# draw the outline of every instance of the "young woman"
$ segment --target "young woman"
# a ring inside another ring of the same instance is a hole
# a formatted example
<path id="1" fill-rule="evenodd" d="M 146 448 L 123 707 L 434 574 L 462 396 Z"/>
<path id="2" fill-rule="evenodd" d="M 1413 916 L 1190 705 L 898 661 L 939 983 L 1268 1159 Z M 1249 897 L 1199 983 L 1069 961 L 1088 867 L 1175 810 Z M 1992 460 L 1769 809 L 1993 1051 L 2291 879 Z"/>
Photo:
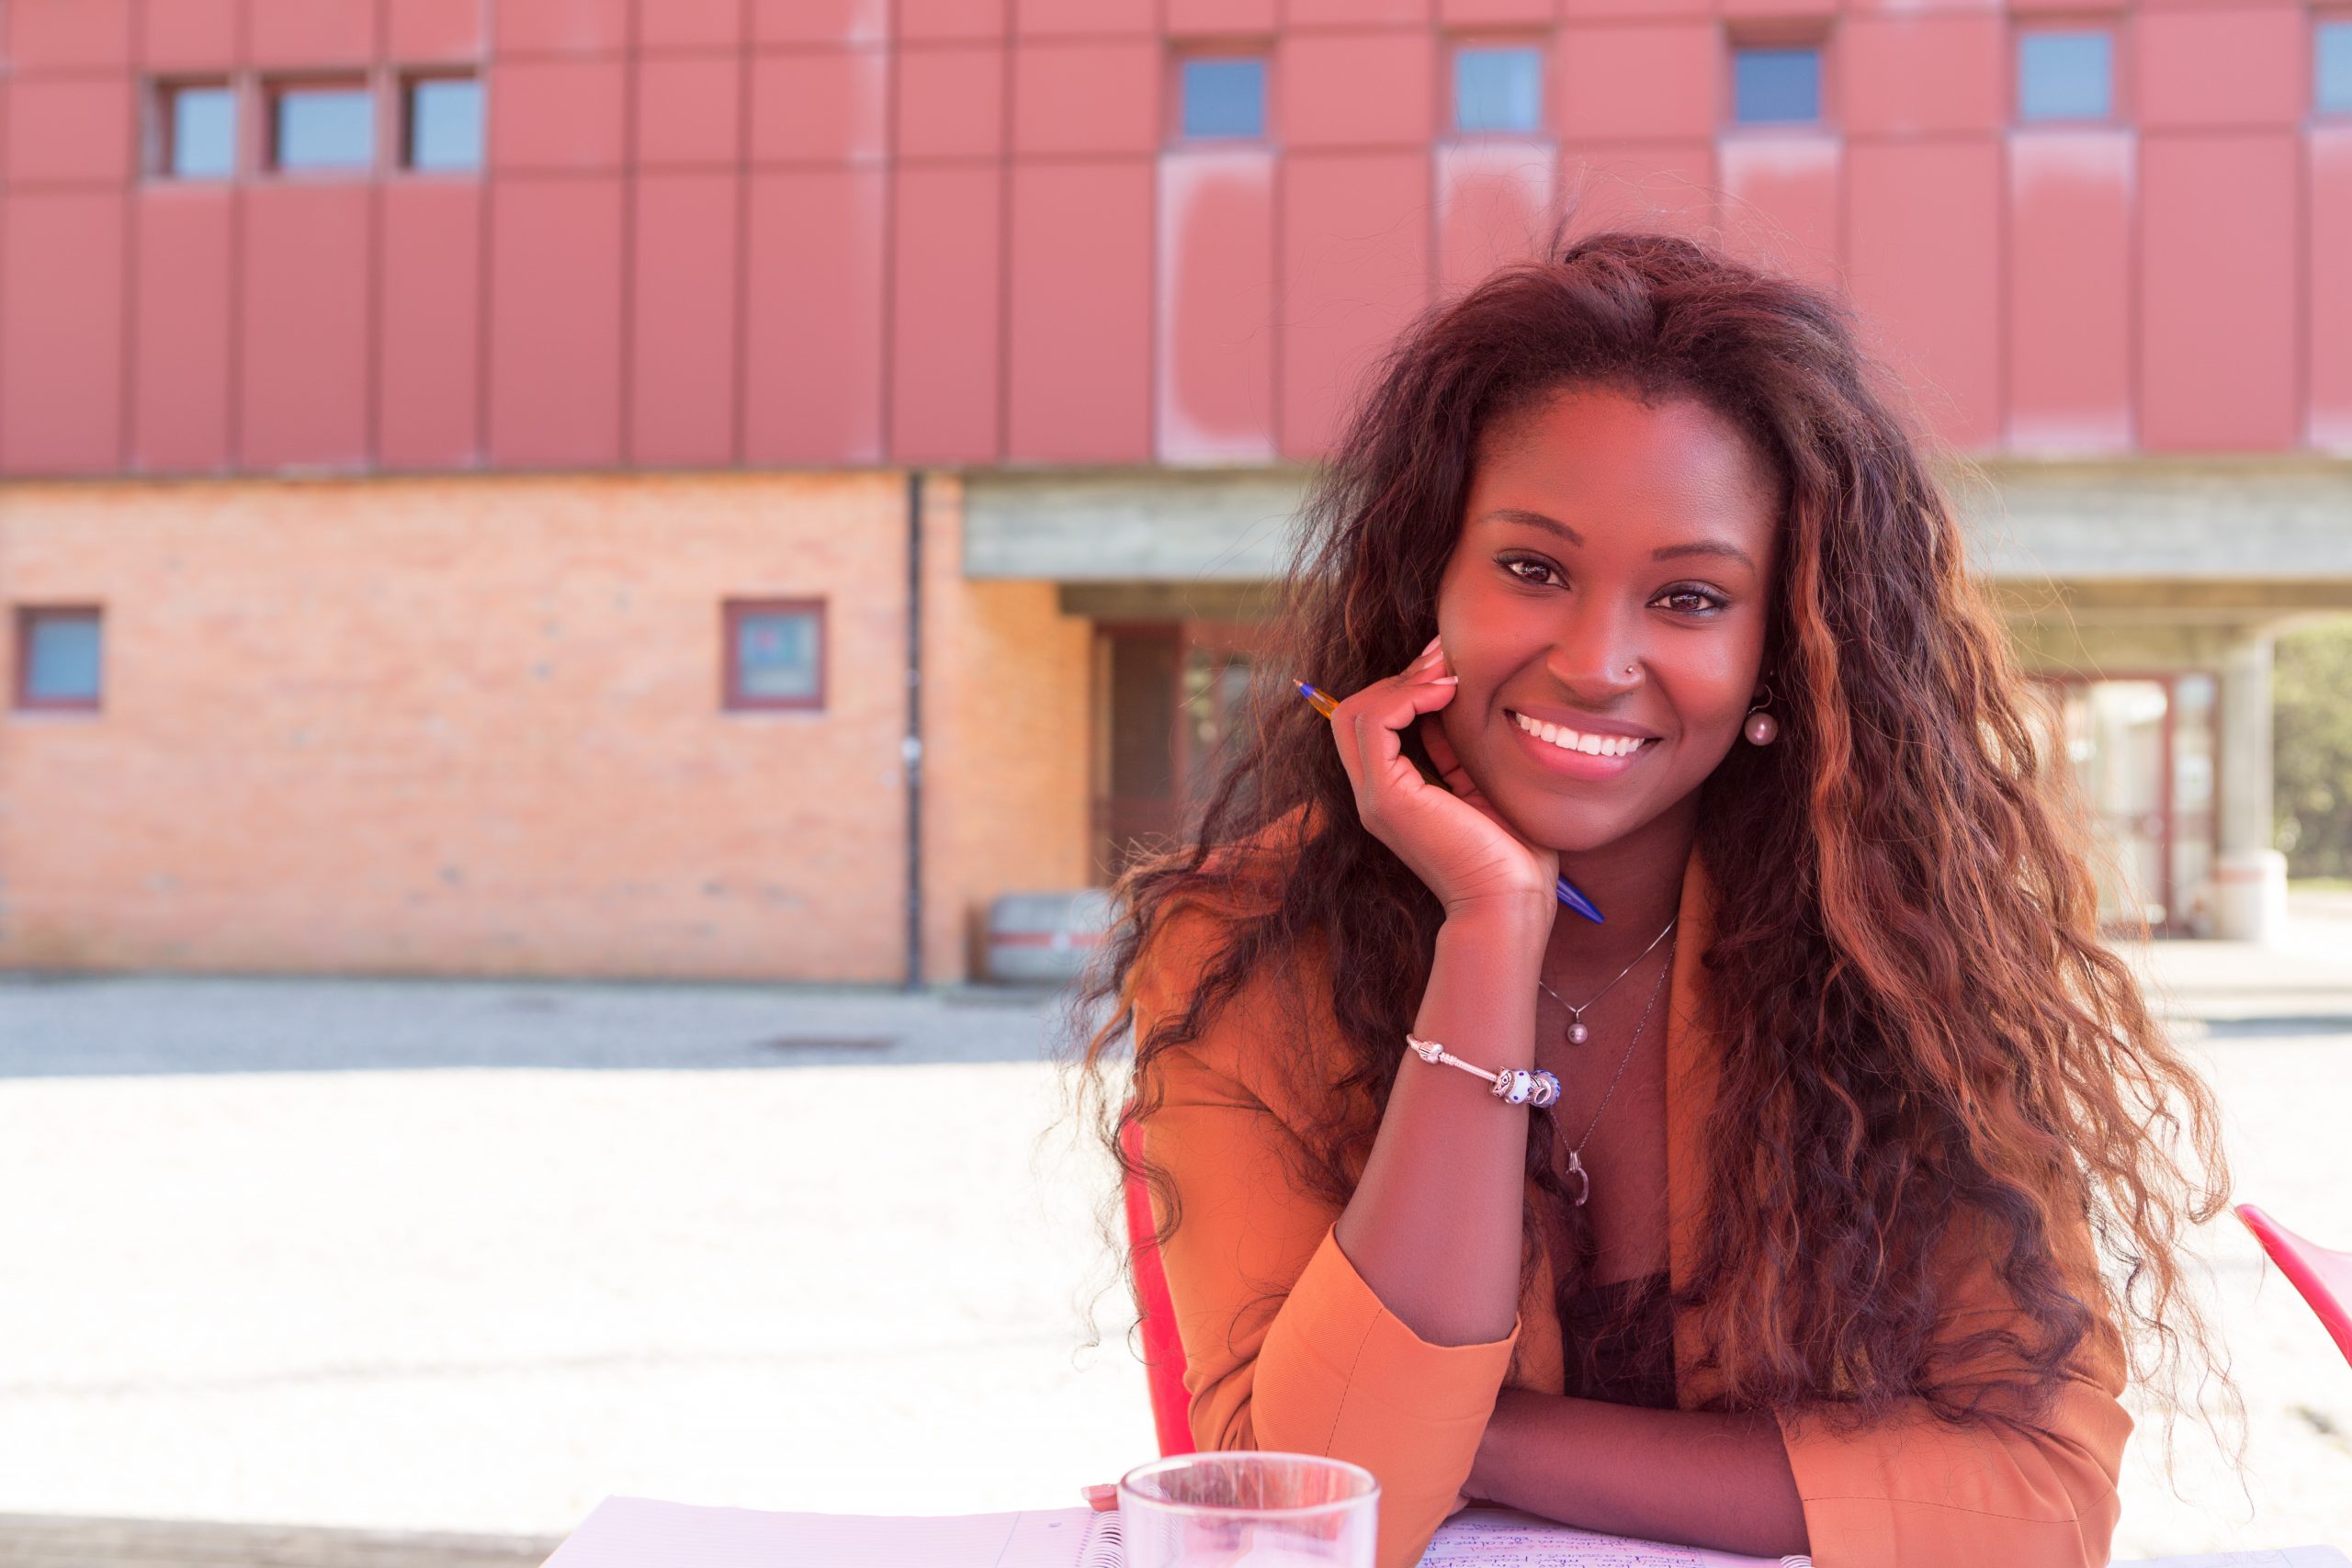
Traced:
<path id="1" fill-rule="evenodd" d="M 1272 668 L 1345 696 L 1329 719 L 1272 685 L 1191 846 L 1135 868 L 1094 997 L 1122 1004 L 1087 1052 L 1114 1135 L 1138 1123 L 1200 1446 L 1326 1452 L 1367 1465 L 1382 1483 L 1381 1562 L 1410 1564 L 1450 1511 L 1482 1499 L 1592 1528 L 1760 1554 L 1810 1551 L 1821 1568 L 2103 1565 L 2115 1519 L 2127 1374 L 2178 1371 L 2178 1333 L 2202 1334 L 2177 1295 L 2176 1238 L 2224 1191 L 2212 1106 L 2096 934 L 2093 884 L 2043 772 L 2031 700 L 1968 580 L 1952 513 L 1828 299 L 1672 237 L 1615 233 L 1498 276 L 1422 323 L 1395 353 L 1317 492 Z M 1560 908 L 1562 874 L 1606 915 L 1595 924 Z"/>

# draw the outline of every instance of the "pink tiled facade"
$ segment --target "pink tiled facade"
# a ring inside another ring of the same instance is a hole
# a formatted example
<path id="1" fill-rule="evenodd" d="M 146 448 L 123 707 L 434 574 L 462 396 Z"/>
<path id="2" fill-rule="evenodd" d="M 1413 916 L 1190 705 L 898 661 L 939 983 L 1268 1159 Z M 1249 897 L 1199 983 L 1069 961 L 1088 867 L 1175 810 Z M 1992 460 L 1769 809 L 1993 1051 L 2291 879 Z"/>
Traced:
<path id="1" fill-rule="evenodd" d="M 1409 315 L 1568 220 L 1679 222 L 1855 293 L 1942 436 L 1972 452 L 2276 452 L 2340 446 L 2352 418 L 2352 344 L 2325 280 L 2346 273 L 2346 125 L 2311 110 L 2312 9 L 2283 0 L 2066 6 L 1722 0 L 13 0 L 0 95 L 0 475 L 1243 461 L 1319 454 L 1366 358 Z M 175 184 L 149 171 L 155 82 L 222 73 L 246 87 L 245 163 L 259 159 L 258 91 L 277 74 L 368 73 L 387 103 L 379 175 Z M 2109 125 L 2026 128 L 2014 114 L 2017 34 L 2047 22 L 2112 26 L 2119 108 Z M 483 169 L 458 175 L 398 173 L 393 89 L 403 72 L 455 67 L 482 74 L 490 125 Z M 1458 42 L 1525 42 L 1545 51 L 1544 125 L 1530 138 L 1453 137 L 1449 52 Z M 1175 66 L 1188 53 L 1243 51 L 1269 61 L 1269 134 L 1238 150 L 1176 141 Z M 1782 130 L 1728 124 L 1730 47 L 1782 36 L 1824 45 L 1824 123 Z"/>

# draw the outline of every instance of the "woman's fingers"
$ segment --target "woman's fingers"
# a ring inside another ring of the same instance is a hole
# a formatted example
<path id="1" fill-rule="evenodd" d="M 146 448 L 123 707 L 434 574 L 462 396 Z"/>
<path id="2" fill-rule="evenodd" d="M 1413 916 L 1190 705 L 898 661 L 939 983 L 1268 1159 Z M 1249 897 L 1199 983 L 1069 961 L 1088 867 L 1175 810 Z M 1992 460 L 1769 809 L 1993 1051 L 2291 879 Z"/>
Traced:
<path id="1" fill-rule="evenodd" d="M 1411 667 L 1406 673 L 1372 684 L 1341 702 L 1331 721 L 1341 760 L 1361 797 L 1368 782 L 1385 777 L 1392 767 L 1410 767 L 1403 761 L 1400 731 L 1425 714 L 1444 706 L 1456 690 L 1456 678 L 1438 675 L 1417 662 L 1418 675 Z"/>

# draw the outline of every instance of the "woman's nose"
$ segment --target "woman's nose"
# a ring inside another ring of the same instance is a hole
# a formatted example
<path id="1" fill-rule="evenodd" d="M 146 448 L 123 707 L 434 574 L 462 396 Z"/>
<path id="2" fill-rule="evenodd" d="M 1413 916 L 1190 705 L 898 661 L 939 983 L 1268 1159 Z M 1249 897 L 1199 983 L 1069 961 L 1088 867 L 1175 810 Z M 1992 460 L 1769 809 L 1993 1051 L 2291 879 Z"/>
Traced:
<path id="1" fill-rule="evenodd" d="M 1612 616 L 1596 615 L 1581 618 L 1555 641 L 1546 665 L 1562 685 L 1589 705 L 1597 705 L 1629 692 L 1641 683 L 1641 657 L 1634 640 Z"/>

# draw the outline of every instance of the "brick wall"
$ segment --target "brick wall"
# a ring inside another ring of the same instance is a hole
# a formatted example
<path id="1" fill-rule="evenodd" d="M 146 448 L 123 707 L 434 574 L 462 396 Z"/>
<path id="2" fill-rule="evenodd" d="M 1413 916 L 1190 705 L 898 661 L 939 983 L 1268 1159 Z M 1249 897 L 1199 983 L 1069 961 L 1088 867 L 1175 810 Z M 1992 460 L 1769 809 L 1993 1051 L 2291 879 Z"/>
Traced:
<path id="1" fill-rule="evenodd" d="M 98 716 L 8 713 L 0 728 L 0 966 L 899 979 L 904 961 L 905 486 L 902 475 L 536 478 L 15 487 L 0 493 L 0 594 L 10 604 L 101 603 L 106 614 L 106 706 Z M 934 483 L 929 556 L 932 746 L 929 977 L 959 977 L 979 906 L 999 889 L 1084 881 L 1084 624 L 1057 615 L 1048 586 L 961 583 L 955 485 Z M 762 595 L 826 598 L 828 709 L 821 714 L 729 714 L 719 707 L 720 601 Z"/>

